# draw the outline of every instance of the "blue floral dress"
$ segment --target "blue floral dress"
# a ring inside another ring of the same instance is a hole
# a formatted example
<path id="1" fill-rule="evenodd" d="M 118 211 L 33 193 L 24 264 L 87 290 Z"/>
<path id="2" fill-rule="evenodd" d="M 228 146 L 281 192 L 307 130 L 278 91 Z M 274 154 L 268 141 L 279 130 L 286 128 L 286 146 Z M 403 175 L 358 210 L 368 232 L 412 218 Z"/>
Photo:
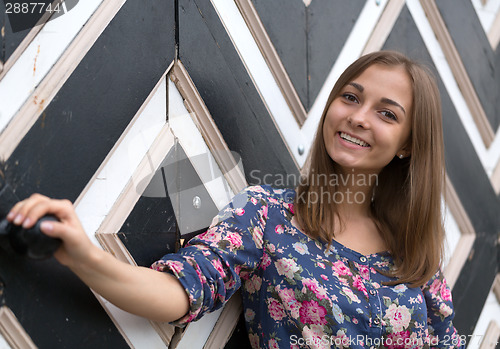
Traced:
<path id="1" fill-rule="evenodd" d="M 190 300 L 190 312 L 174 324 L 182 324 L 199 319 L 206 313 L 220 308 L 241 286 L 245 318 L 252 348 L 427 348 L 431 347 L 446 348 L 464 347 L 452 323 L 454 314 L 450 290 L 440 270 L 423 287 L 411 288 L 404 284 L 384 287 L 383 282 L 392 279 L 379 273 L 392 267 L 393 263 L 390 253 L 363 255 L 334 241 L 328 249 L 326 244 L 308 237 L 292 225 L 294 190 L 276 190 L 267 186 L 249 187 L 236 196 L 219 214 L 206 232 L 192 239 L 179 253 L 167 255 L 152 265 L 154 269 L 174 274 L 185 288 Z"/>

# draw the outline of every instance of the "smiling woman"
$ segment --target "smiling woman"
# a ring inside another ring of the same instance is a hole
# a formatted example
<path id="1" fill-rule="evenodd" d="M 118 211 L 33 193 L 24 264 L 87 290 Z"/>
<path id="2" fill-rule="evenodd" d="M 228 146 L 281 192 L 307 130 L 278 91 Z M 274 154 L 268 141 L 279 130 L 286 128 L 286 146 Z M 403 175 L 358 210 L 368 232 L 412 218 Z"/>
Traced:
<path id="1" fill-rule="evenodd" d="M 166 255 L 152 265 L 152 270 L 122 263 L 92 244 L 84 232 L 70 203 L 36 195 L 15 205 L 7 217 L 10 222 L 28 228 L 42 216 L 49 213 L 59 217 L 59 222 L 45 222 L 42 227 L 45 234 L 62 239 L 63 244 L 54 256 L 73 271 L 91 288 L 119 307 L 142 316 L 179 325 L 200 319 L 204 315 L 221 307 L 241 288 L 248 335 L 253 348 L 343 347 L 360 348 L 379 346 L 393 348 L 464 347 L 452 323 L 454 315 L 450 290 L 440 270 L 443 238 L 440 201 L 443 178 L 443 148 L 439 95 L 434 81 L 425 69 L 396 52 L 377 52 L 359 58 L 343 73 L 332 91 L 322 117 L 311 152 L 309 171 L 294 189 L 276 189 L 267 185 L 248 187 L 220 211 L 207 231 L 195 237 L 177 253 Z"/>

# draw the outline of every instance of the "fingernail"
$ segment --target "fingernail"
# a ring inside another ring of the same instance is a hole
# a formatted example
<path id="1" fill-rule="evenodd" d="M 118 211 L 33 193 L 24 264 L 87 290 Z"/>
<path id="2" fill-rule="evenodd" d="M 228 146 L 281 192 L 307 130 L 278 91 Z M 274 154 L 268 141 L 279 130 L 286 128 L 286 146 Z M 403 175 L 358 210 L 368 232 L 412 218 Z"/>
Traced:
<path id="1" fill-rule="evenodd" d="M 15 218 L 13 222 L 13 223 L 17 225 L 21 224 L 21 223 L 23 220 L 23 216 L 20 214 L 18 214 Z"/>
<path id="2" fill-rule="evenodd" d="M 40 226 L 43 231 L 47 232 L 51 232 L 53 230 L 53 226 L 52 222 L 48 221 L 43 221 Z"/>
<path id="3" fill-rule="evenodd" d="M 9 221 L 13 219 L 15 217 L 15 213 L 11 211 L 11 212 L 8 213 L 7 218 Z"/>
<path id="4" fill-rule="evenodd" d="M 26 218 L 23 223 L 23 225 L 22 223 L 23 228 L 27 228 L 30 224 L 31 222 L 30 218 Z"/>

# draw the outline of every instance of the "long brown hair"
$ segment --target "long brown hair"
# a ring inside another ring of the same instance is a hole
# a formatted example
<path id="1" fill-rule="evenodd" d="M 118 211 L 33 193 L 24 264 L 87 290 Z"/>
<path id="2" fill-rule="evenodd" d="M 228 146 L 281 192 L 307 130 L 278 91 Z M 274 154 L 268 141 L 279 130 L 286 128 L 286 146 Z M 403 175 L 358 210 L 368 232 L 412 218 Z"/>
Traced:
<path id="1" fill-rule="evenodd" d="M 409 283 L 413 286 L 422 285 L 431 278 L 441 264 L 444 234 L 441 212 L 441 197 L 444 178 L 444 157 L 440 98 L 438 88 L 432 75 L 427 68 L 411 60 L 398 52 L 388 51 L 379 51 L 361 57 L 349 66 L 339 78 L 331 92 L 322 115 L 309 157 L 309 165 L 305 180 L 301 181 L 298 187 L 295 202 L 295 210 L 298 223 L 312 238 L 320 239 L 330 244 L 334 236 L 334 222 L 338 212 L 335 202 L 325 205 L 319 200 L 303 200 L 315 193 L 316 198 L 328 192 L 332 198 L 338 186 L 314 180 L 314 176 L 322 175 L 341 174 L 340 167 L 328 156 L 323 137 L 323 125 L 328 108 L 334 99 L 338 97 L 343 87 L 361 74 L 365 69 L 374 64 L 404 68 L 411 80 L 413 91 L 410 142 L 411 155 L 403 159 L 395 158 L 379 173 L 371 209 L 372 216 L 394 260 L 395 268 L 388 274 L 398 279 L 387 284 Z"/>

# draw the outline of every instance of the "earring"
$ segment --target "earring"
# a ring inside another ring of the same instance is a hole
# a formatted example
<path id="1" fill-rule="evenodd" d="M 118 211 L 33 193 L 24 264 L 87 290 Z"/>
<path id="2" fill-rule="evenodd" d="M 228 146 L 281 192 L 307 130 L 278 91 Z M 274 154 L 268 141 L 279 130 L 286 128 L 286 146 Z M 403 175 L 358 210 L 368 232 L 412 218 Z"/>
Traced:
<path id="1" fill-rule="evenodd" d="M 402 154 L 400 154 L 399 157 L 401 159 L 403 159 L 404 155 Z"/>

